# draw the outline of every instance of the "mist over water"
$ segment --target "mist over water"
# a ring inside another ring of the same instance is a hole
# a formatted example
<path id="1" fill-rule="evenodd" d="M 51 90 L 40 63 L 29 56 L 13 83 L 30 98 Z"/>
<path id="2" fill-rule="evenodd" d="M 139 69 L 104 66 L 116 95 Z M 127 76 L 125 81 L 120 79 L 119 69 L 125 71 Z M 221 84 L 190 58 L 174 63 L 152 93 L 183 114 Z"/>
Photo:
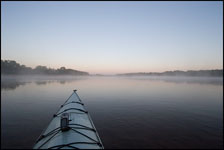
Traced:
<path id="1" fill-rule="evenodd" d="M 91 116 L 105 148 L 223 148 L 223 78 L 219 77 L 164 77 L 151 76 L 122 77 L 110 76 L 101 77 L 89 76 L 90 77 L 58 76 L 1 76 L 1 92 L 2 136 L 1 140 L 2 144 L 1 148 L 32 148 L 35 141 L 42 131 L 49 123 L 53 115 L 64 101 L 71 95 L 73 89 L 77 89 L 77 92 L 84 103 Z"/>

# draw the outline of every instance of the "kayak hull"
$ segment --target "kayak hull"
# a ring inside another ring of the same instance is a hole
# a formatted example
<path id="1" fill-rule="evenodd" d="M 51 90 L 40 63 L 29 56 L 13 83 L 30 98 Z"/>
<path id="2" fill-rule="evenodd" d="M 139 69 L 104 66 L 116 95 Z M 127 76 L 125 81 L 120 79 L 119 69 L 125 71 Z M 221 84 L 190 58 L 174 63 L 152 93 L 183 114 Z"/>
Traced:
<path id="1" fill-rule="evenodd" d="M 36 149 L 47 149 L 49 148 L 56 149 L 60 148 L 65 149 L 72 149 L 76 148 L 81 149 L 103 149 L 103 146 L 98 134 L 89 114 L 84 107 L 84 105 L 76 92 L 76 89 L 72 94 L 61 107 L 56 114 L 54 114 L 52 119 L 49 125 L 48 126 L 39 137 L 36 142 L 33 148 Z M 68 116 L 68 122 L 65 128 L 62 127 L 62 120 L 63 116 Z"/>

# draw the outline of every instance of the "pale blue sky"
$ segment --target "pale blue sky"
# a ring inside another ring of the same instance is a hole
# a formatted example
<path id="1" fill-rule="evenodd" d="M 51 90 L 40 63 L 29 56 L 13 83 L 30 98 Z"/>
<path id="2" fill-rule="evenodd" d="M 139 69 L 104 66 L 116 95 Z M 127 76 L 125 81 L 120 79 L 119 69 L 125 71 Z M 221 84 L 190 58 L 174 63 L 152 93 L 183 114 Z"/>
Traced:
<path id="1" fill-rule="evenodd" d="M 53 2 L 1 2 L 1 15 L 2 20 L 1 29 L 2 30 L 1 37 L 2 41 L 1 50 L 1 59 L 6 59 L 15 60 L 20 63 L 32 67 L 39 65 L 44 65 L 53 68 L 63 67 L 86 71 L 90 73 L 96 73 L 111 74 L 129 72 L 159 72 L 171 70 L 223 69 L 223 2 L 119 2 Z"/>

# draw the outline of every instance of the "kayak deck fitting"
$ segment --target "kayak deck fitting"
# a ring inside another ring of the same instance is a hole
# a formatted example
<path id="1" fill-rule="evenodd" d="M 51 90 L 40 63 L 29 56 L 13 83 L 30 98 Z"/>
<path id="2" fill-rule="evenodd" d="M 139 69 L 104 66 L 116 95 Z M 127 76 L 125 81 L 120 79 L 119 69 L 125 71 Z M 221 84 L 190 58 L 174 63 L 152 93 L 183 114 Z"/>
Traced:
<path id="1" fill-rule="evenodd" d="M 37 140 L 33 148 L 36 149 L 102 149 L 104 148 L 95 127 L 87 111 L 85 110 L 84 105 L 76 92 L 76 89 L 72 94 L 65 102 L 61 107 L 57 113 L 53 115 L 53 118 L 48 126 L 42 133 Z"/>

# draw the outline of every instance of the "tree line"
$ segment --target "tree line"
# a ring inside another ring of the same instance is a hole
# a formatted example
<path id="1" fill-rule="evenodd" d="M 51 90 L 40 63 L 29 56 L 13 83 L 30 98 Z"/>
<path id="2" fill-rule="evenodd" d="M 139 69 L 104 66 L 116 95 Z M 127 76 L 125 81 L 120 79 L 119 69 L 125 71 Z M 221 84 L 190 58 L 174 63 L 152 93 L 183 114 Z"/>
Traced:
<path id="1" fill-rule="evenodd" d="M 180 71 L 179 70 L 173 71 L 167 71 L 159 73 L 157 72 L 144 72 L 132 73 L 116 74 L 119 76 L 205 76 L 210 77 L 208 76 L 217 77 L 222 77 L 223 75 L 223 70 L 221 69 L 217 69 L 213 70 L 196 70 Z"/>
<path id="2" fill-rule="evenodd" d="M 64 67 L 62 67 L 58 69 L 47 68 L 49 67 L 39 65 L 37 66 L 33 69 L 24 65 L 20 65 L 20 64 L 13 60 L 1 60 L 1 74 L 9 74 L 13 75 L 24 74 L 37 74 L 54 75 L 90 75 L 88 74 L 90 73 L 81 71 L 71 69 L 67 69 Z"/>

